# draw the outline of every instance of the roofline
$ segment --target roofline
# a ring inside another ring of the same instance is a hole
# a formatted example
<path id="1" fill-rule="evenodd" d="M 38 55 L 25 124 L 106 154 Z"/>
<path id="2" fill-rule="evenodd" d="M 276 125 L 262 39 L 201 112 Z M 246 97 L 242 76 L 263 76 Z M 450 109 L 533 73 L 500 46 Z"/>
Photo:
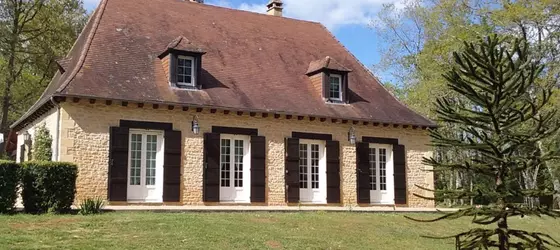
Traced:
<path id="1" fill-rule="evenodd" d="M 353 121 L 373 123 L 394 125 L 403 126 L 414 126 L 430 128 L 436 128 L 439 126 L 434 123 L 430 124 L 414 123 L 397 123 L 389 121 L 370 119 L 343 117 L 322 116 L 318 115 L 297 113 L 277 110 L 249 109 L 231 107 L 223 106 L 203 105 L 191 103 L 168 102 L 152 100 L 138 100 L 114 98 L 108 98 L 84 95 L 71 95 L 59 94 L 52 97 L 53 102 L 56 102 L 58 98 L 71 98 L 101 100 L 120 102 L 130 102 L 147 104 L 151 104 L 175 106 L 180 106 L 194 108 L 216 109 L 227 110 L 237 112 L 260 113 L 269 113 L 283 115 L 299 116 L 320 118 Z"/>
<path id="2" fill-rule="evenodd" d="M 88 23 L 94 21 L 93 25 L 91 29 L 87 35 L 88 36 L 86 42 L 83 47 L 77 64 L 71 72 L 65 72 L 71 74 L 54 92 L 48 99 L 44 99 L 41 101 L 45 93 L 40 96 L 38 101 L 33 104 L 30 109 L 9 127 L 14 130 L 16 127 L 20 127 L 19 125 L 33 115 L 39 110 L 46 104 L 50 102 L 53 102 L 52 99 L 57 93 L 63 91 L 67 86 L 74 78 L 82 67 L 86 56 L 94 36 L 96 32 L 108 1 L 109 0 L 102 0 L 99 5 L 92 14 L 84 27 L 86 27 Z M 87 34 L 81 33 L 78 37 L 74 42 L 72 48 L 68 51 L 67 55 L 70 54 L 75 47 L 79 37 Z M 50 84 L 52 84 L 53 77 Z M 47 89 L 43 90 L 47 92 Z"/>
<path id="3" fill-rule="evenodd" d="M 91 44 L 96 33 L 100 23 L 106 7 L 109 0 L 102 0 L 99 5 L 97 9 L 96 9 L 95 18 L 92 15 L 93 20 L 93 26 L 88 36 L 81 53 L 80 52 L 80 57 L 76 65 L 73 70 L 68 77 L 59 87 L 55 93 L 64 91 L 69 84 L 75 77 L 82 67 L 84 63 L 90 48 Z M 91 18 L 88 22 L 92 20 Z"/>

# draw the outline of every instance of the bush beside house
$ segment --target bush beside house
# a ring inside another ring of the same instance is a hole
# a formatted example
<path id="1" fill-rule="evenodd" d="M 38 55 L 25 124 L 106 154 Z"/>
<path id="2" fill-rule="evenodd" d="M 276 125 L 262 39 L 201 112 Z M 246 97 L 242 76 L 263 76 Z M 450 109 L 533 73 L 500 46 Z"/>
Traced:
<path id="1" fill-rule="evenodd" d="M 20 179 L 19 170 L 19 165 L 13 162 L 9 161 L 0 161 L 0 213 L 7 213 L 11 211 L 14 207 L 17 197 L 17 192 L 18 184 Z"/>
<path id="2" fill-rule="evenodd" d="M 43 213 L 47 212 L 62 213 L 69 211 L 74 200 L 76 190 L 77 166 L 71 163 L 55 162 L 26 162 L 22 164 L 22 197 L 25 211 L 29 213 Z"/>

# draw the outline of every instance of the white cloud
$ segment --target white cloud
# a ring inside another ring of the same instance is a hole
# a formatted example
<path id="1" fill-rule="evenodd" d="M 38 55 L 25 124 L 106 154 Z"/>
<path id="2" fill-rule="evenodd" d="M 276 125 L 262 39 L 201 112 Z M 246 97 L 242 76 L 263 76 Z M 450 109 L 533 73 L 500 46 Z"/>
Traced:
<path id="1" fill-rule="evenodd" d="M 242 3 L 239 7 L 238 9 L 248 11 L 259 13 L 265 13 L 267 9 L 265 5 L 266 4 L 254 4 Z"/>
<path id="2" fill-rule="evenodd" d="M 395 3 L 398 9 L 402 4 L 402 0 L 311 0 L 283 0 L 284 4 L 284 16 L 293 18 L 320 22 L 328 28 L 332 30 L 347 25 L 367 25 L 371 20 L 375 18 L 376 12 L 380 10 L 383 4 L 390 3 Z M 260 4 L 250 3 L 243 3 L 236 8 L 261 13 L 266 12 L 266 4 L 269 0 L 261 0 Z M 207 1 L 207 3 L 227 7 L 232 7 L 230 3 L 226 0 L 221 0 L 217 2 Z"/>
<path id="3" fill-rule="evenodd" d="M 284 16 L 299 19 L 319 22 L 323 24 L 328 28 L 332 30 L 339 28 L 346 25 L 367 25 L 371 20 L 375 19 L 376 14 L 385 3 L 395 3 L 397 8 L 402 8 L 404 0 L 283 0 L 284 4 Z M 258 0 L 259 3 L 243 3 L 237 6 L 232 5 L 231 0 L 205 0 L 206 4 L 216 5 L 229 8 L 233 8 L 260 13 L 266 13 L 266 5 L 269 0 Z M 95 8 L 100 0 L 84 0 L 85 6 L 89 9 Z"/>

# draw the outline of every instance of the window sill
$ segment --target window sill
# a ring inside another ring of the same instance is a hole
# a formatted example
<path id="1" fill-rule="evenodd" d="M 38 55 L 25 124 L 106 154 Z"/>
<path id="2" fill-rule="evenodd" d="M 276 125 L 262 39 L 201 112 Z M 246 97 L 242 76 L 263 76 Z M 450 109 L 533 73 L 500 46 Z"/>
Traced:
<path id="1" fill-rule="evenodd" d="M 326 104 L 339 105 L 346 105 L 349 103 L 343 102 L 345 101 L 331 100 L 326 100 Z"/>
<path id="2" fill-rule="evenodd" d="M 169 84 L 173 87 L 172 88 L 180 90 L 191 91 L 199 91 L 200 89 L 199 87 L 195 86 L 180 85 L 171 83 Z"/>

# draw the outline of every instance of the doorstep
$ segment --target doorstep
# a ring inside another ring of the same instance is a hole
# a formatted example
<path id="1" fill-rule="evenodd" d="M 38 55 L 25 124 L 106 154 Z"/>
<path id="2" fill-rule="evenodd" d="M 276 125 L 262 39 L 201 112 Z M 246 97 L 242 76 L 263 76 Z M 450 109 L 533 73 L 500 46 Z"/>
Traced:
<path id="1" fill-rule="evenodd" d="M 131 205 L 120 206 L 114 205 L 109 205 L 104 207 L 104 210 L 109 211 L 121 212 L 138 211 L 169 212 L 298 212 L 302 211 L 311 212 L 317 211 L 340 212 L 366 212 L 405 213 L 434 213 L 439 211 L 446 212 L 450 212 L 457 211 L 457 209 L 449 208 L 442 208 L 438 209 L 434 208 L 419 208 L 397 207 L 339 207 L 317 206 L 167 206 Z"/>

